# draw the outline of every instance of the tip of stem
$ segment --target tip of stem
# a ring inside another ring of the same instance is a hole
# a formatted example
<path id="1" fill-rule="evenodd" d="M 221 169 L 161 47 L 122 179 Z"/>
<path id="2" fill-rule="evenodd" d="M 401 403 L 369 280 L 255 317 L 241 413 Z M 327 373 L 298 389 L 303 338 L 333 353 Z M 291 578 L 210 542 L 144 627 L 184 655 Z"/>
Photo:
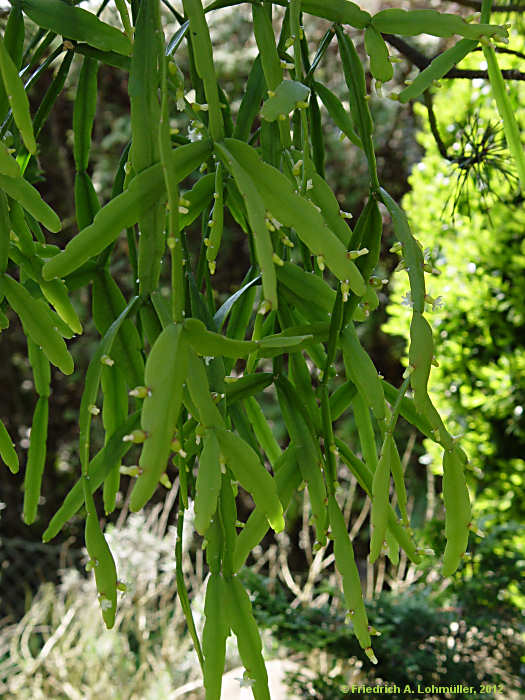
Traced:
<path id="1" fill-rule="evenodd" d="M 369 647 L 364 650 L 366 655 L 373 664 L 377 664 L 378 660 L 373 651 L 371 647 Z"/>

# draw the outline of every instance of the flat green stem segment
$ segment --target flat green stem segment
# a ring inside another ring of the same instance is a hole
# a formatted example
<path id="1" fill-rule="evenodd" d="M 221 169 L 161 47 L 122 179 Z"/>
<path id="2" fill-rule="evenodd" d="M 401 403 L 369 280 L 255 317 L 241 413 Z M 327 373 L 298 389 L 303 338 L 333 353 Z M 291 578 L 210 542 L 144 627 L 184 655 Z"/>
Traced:
<path id="1" fill-rule="evenodd" d="M 81 8 L 71 6 L 59 0 L 13 0 L 13 5 L 20 6 L 27 15 L 38 25 L 66 38 L 84 42 L 103 51 L 112 51 L 127 56 L 131 54 L 132 46 L 128 37 L 117 29 L 99 20 L 96 15 Z"/>
<path id="2" fill-rule="evenodd" d="M 221 140 L 224 136 L 224 127 L 213 59 L 213 51 L 210 36 L 203 9 L 201 0 L 183 0 L 184 10 L 190 21 L 190 30 L 194 52 L 195 62 L 199 77 L 203 80 L 205 93 L 208 106 L 209 122 L 209 132 L 212 140 Z"/>
<path id="3" fill-rule="evenodd" d="M 9 434 L 2 421 L 0 421 L 0 456 L 13 474 L 19 472 L 19 463 L 18 456 L 14 448 L 13 442 Z"/>
<path id="4" fill-rule="evenodd" d="M 22 82 L 18 74 L 18 70 L 6 48 L 3 40 L 0 36 L 0 72 L 4 86 L 13 114 L 16 124 L 20 131 L 23 141 L 30 153 L 36 154 L 36 144 L 34 135 L 29 107 L 29 102 Z"/>
<path id="5" fill-rule="evenodd" d="M 502 38 L 507 37 L 508 33 L 505 27 L 496 25 L 469 23 L 457 14 L 441 13 L 434 10 L 418 10 L 408 11 L 401 9 L 393 8 L 380 11 L 372 17 L 372 24 L 378 31 L 409 36 L 421 34 L 429 34 L 440 37 L 450 37 L 456 34 L 472 39 L 478 39 L 482 36 L 496 36 Z"/>
<path id="6" fill-rule="evenodd" d="M 361 487 L 366 492 L 368 496 L 372 496 L 373 473 L 364 462 L 357 458 L 344 442 L 336 437 L 335 442 L 341 457 L 356 477 Z M 417 564 L 420 560 L 419 555 L 407 531 L 399 521 L 395 512 L 389 503 L 387 516 L 388 520 L 388 527 L 411 561 Z"/>
<path id="7" fill-rule="evenodd" d="M 371 15 L 349 0 L 302 0 L 301 5 L 301 10 L 309 14 L 342 24 L 347 24 L 359 29 L 363 29 L 370 23 Z M 246 0 L 217 0 L 206 7 L 206 12 L 245 3 Z M 288 7 L 288 0 L 274 0 L 273 4 Z M 259 5 L 258 0 L 247 0 L 254 5 Z"/>
<path id="8" fill-rule="evenodd" d="M 371 517 L 372 533 L 370 545 L 370 563 L 374 563 L 381 551 L 386 534 L 388 512 L 391 468 L 390 467 L 392 453 L 391 452 L 391 444 L 392 436 L 388 433 L 385 438 L 381 452 L 380 458 L 374 473 L 372 487 L 372 502 Z"/>
<path id="9" fill-rule="evenodd" d="M 267 12 L 267 8 L 262 5 L 257 3 L 252 6 L 254 34 L 259 49 L 262 68 L 267 88 L 270 91 L 274 91 L 283 79 L 283 70 L 280 60 L 275 41 L 275 37 L 271 20 Z"/>
<path id="10" fill-rule="evenodd" d="M 237 577 L 233 577 L 225 582 L 224 591 L 224 603 L 230 626 L 236 636 L 240 655 L 249 677 L 253 681 L 252 690 L 255 700 L 271 700 L 268 688 L 268 678 L 262 653 L 262 645 L 257 625 L 253 615 L 252 606 L 248 595 Z"/>
<path id="11" fill-rule="evenodd" d="M 284 225 L 295 228 L 298 235 L 314 255 L 322 255 L 327 265 L 341 281 L 347 281 L 356 294 L 363 295 L 366 289 L 364 281 L 355 264 L 347 257 L 345 247 L 339 239 L 326 225 L 321 214 L 317 210 L 312 203 L 294 191 L 291 183 L 285 175 L 272 166 L 262 161 L 254 148 L 235 139 L 225 139 L 226 148 L 247 172 L 256 173 L 258 190 L 267 210 Z"/>
<path id="12" fill-rule="evenodd" d="M 6 175 L 0 175 L 0 188 L 4 190 L 10 197 L 16 201 L 30 214 L 50 231 L 55 233 L 61 230 L 61 223 L 58 216 L 41 197 L 37 189 L 26 180 L 21 177 L 9 177 Z"/>
<path id="13" fill-rule="evenodd" d="M 195 515 L 194 526 L 198 533 L 204 536 L 210 525 L 217 508 L 217 501 L 221 485 L 220 448 L 214 430 L 208 430 L 204 438 L 204 445 L 199 460 L 199 467 L 196 484 L 194 507 Z"/>
<path id="14" fill-rule="evenodd" d="M 205 614 L 205 622 L 202 637 L 202 647 L 204 658 L 204 685 L 206 689 L 206 697 L 210 700 L 220 700 L 222 681 L 226 652 L 226 640 L 230 632 L 230 627 L 224 606 L 224 595 L 223 587 L 228 585 L 219 573 L 211 573 L 207 584 L 204 610 Z"/>
<path id="15" fill-rule="evenodd" d="M 20 176 L 20 168 L 16 160 L 12 156 L 7 148 L 3 142 L 0 142 L 0 172 L 2 175 L 6 175 L 10 177 L 15 178 Z"/>
<path id="16" fill-rule="evenodd" d="M 95 456 L 90 462 L 88 468 L 89 483 L 92 494 L 98 489 L 115 464 L 119 463 L 134 443 L 123 441 L 123 437 L 132 432 L 139 424 L 140 415 L 138 411 L 129 416 L 126 420 L 113 434 L 104 447 Z M 84 501 L 82 481 L 80 479 L 69 491 L 60 507 L 54 515 L 42 536 L 43 542 L 47 542 L 54 538 L 81 507 Z"/>
<path id="17" fill-rule="evenodd" d="M 113 243 L 124 229 L 132 226 L 154 205 L 160 200 L 165 200 L 166 194 L 162 165 L 157 163 L 135 176 L 125 191 L 113 199 L 98 212 L 92 224 L 84 229 L 68 243 L 65 250 L 52 258 L 45 264 L 42 273 L 45 280 L 66 276 Z M 211 145 L 210 141 L 201 141 L 178 147 L 172 151 L 170 166 L 174 171 L 179 182 L 196 169 L 210 153 Z"/>
<path id="18" fill-rule="evenodd" d="M 468 545 L 469 527 L 471 516 L 471 508 L 461 455 L 455 449 L 443 451 L 443 496 L 446 510 L 445 531 L 447 542 L 444 555 L 443 568 L 443 576 L 449 576 L 455 572 Z"/>
<path id="19" fill-rule="evenodd" d="M 370 69 L 375 79 L 381 82 L 386 82 L 392 79 L 393 75 L 393 68 L 389 58 L 388 48 L 380 33 L 370 24 L 365 31 L 365 47 L 370 59 Z"/>
<path id="20" fill-rule="evenodd" d="M 383 421 L 385 417 L 385 402 L 383 389 L 376 369 L 370 357 L 361 344 L 358 338 L 357 333 L 351 322 L 341 333 L 340 338 L 343 350 L 344 360 L 347 375 L 347 379 L 353 382 L 365 401 L 372 409 L 378 421 Z"/>
<path id="21" fill-rule="evenodd" d="M 258 181 L 253 180 L 249 170 L 244 169 L 235 157 L 221 144 L 217 144 L 215 148 L 218 155 L 232 174 L 234 178 L 245 203 L 249 221 L 253 234 L 258 262 L 262 272 L 262 280 L 265 299 L 270 303 L 272 309 L 277 309 L 278 302 L 276 274 L 273 259 L 273 251 L 272 242 L 269 231 L 266 226 L 265 216 L 266 212 L 264 202 L 258 191 Z"/>
<path id="22" fill-rule="evenodd" d="M 366 84 L 363 66 L 351 39 L 343 30 L 341 26 L 335 27 L 345 79 L 349 92 L 350 109 L 367 159 L 370 179 L 372 188 L 377 191 L 379 186 L 375 153 L 372 139 L 373 129 L 373 123 L 367 100 Z"/>
<path id="23" fill-rule="evenodd" d="M 228 466 L 238 481 L 252 496 L 256 504 L 263 509 L 272 528 L 277 532 L 281 532 L 284 528 L 283 509 L 277 493 L 275 481 L 265 469 L 255 451 L 241 438 L 233 432 L 222 429 L 216 431 L 221 451 Z"/>
<path id="24" fill-rule="evenodd" d="M 184 324 L 185 330 L 190 344 L 195 351 L 202 356 L 211 357 L 229 357 L 233 359 L 244 357 L 255 351 L 258 347 L 256 342 L 249 341 L 235 340 L 214 332 L 207 330 L 203 322 L 196 318 L 186 319 Z"/>
<path id="25" fill-rule="evenodd" d="M 29 525 L 35 522 L 41 491 L 42 478 L 46 460 L 46 454 L 49 406 L 48 397 L 39 397 L 34 412 L 24 482 L 24 500 L 23 511 L 25 523 Z"/>
<path id="26" fill-rule="evenodd" d="M 140 4 L 135 30 L 135 35 L 128 88 L 131 112 L 132 145 L 130 156 L 134 171 L 138 174 L 160 161 L 159 126 L 161 115 L 158 95 L 160 85 L 161 63 L 164 59 L 164 42 L 160 18 L 160 0 L 143 0 Z M 145 297 L 153 292 L 158 286 L 165 243 L 164 229 L 165 225 L 165 215 L 164 202 L 160 199 L 140 215 L 138 222 L 140 231 L 138 254 L 138 267 L 139 289 L 141 296 Z"/>
<path id="27" fill-rule="evenodd" d="M 367 614 L 364 603 L 359 574 L 355 560 L 353 548 L 342 513 L 333 494 L 328 497 L 328 508 L 330 524 L 334 543 L 334 554 L 337 568 L 343 579 L 343 586 L 346 604 L 348 608 L 355 633 L 362 649 L 369 649 L 371 645 Z"/>
<path id="28" fill-rule="evenodd" d="M 145 383 L 151 392 L 144 400 L 141 418 L 141 426 L 147 435 L 140 457 L 139 464 L 142 470 L 132 490 L 130 501 L 130 509 L 135 512 L 141 509 L 152 496 L 167 465 L 170 452 L 170 447 L 176 428 L 179 414 L 182 404 L 182 391 L 188 368 L 188 345 L 182 325 L 173 323 L 166 327 L 157 338 L 146 361 L 145 372 Z"/>
<path id="29" fill-rule="evenodd" d="M 98 596 L 104 621 L 108 629 L 113 627 L 115 620 L 117 600 L 117 577 L 115 564 L 112 554 L 102 531 L 94 505 L 92 494 L 85 488 L 87 514 L 85 528 L 85 536 L 86 548 L 93 566 Z M 85 477 L 83 479 L 85 485 Z"/>
<path id="30" fill-rule="evenodd" d="M 202 671 L 204 672 L 205 664 L 204 657 L 199 638 L 197 632 L 190 604 L 189 597 L 185 582 L 182 564 L 183 556 L 182 546 L 184 522 L 184 509 L 179 507 L 177 522 L 177 536 L 175 548 L 176 570 L 177 592 L 194 646 L 199 662 Z"/>
<path id="31" fill-rule="evenodd" d="M 380 188 L 381 199 L 387 208 L 391 216 L 394 230 L 398 239 L 402 244 L 408 272 L 414 310 L 423 314 L 425 297 L 424 262 L 423 253 L 419 245 L 413 236 L 406 216 L 403 210 L 383 188 Z"/>
<path id="32" fill-rule="evenodd" d="M 516 120 L 513 107 L 508 96 L 506 87 L 499 67 L 494 49 L 491 45 L 484 45 L 483 50 L 487 65 L 489 78 L 493 94 L 498 110 L 503 122 L 504 131 L 508 147 L 514 159 L 520 180 L 522 189 L 525 189 L 525 156 L 518 124 Z"/>
<path id="33" fill-rule="evenodd" d="M 128 38 L 132 39 L 133 34 L 133 30 L 130 19 L 125 0 L 115 0 L 115 4 L 120 15 L 122 23 L 124 27 L 125 32 Z"/>
<path id="34" fill-rule="evenodd" d="M 80 409 L 79 422 L 80 433 L 79 438 L 79 452 L 83 476 L 88 475 L 90 430 L 92 415 L 92 409 L 96 404 L 101 379 L 102 359 L 104 355 L 109 355 L 115 338 L 126 318 L 134 311 L 141 302 L 139 297 L 134 296 L 126 307 L 112 324 L 104 336 L 90 362 L 86 375 Z"/>
<path id="35" fill-rule="evenodd" d="M 287 80 L 283 80 L 276 88 L 268 99 L 264 103 L 261 112 L 261 116 L 268 121 L 274 121 L 282 115 L 287 115 L 299 105 L 297 103 L 306 101 L 309 95 L 310 91 L 308 87 L 297 81 Z"/>
<path id="36" fill-rule="evenodd" d="M 445 76 L 448 72 L 477 46 L 478 41 L 469 39 L 461 39 L 459 42 L 432 60 L 428 66 L 418 74 L 412 83 L 400 93 L 399 98 L 400 102 L 405 103 L 419 96 L 434 82 Z"/>
<path id="37" fill-rule="evenodd" d="M 251 550 L 259 544 L 269 529 L 269 524 L 264 510 L 256 506 L 236 540 L 233 562 L 233 569 L 235 573 L 243 566 Z M 300 485 L 302 478 L 296 459 L 296 450 L 290 445 L 273 465 L 278 495 L 284 512 L 288 506 L 293 495 Z"/>
<path id="38" fill-rule="evenodd" d="M 177 178 L 169 166 L 169 161 L 171 150 L 171 139 L 169 119 L 167 75 L 168 65 L 168 59 L 162 54 L 159 58 L 161 62 L 161 89 L 162 93 L 159 138 L 159 148 L 167 195 L 169 212 L 168 217 L 168 246 L 171 257 L 171 283 L 172 305 L 171 312 L 173 322 L 181 323 L 184 317 L 185 299 L 184 256 L 179 211 L 179 203 L 180 193 Z M 163 29 L 159 27 L 159 33 Z"/>
<path id="39" fill-rule="evenodd" d="M 339 98 L 320 82 L 314 81 L 313 85 L 316 91 L 332 119 L 336 125 L 347 138 L 355 145 L 360 148 L 364 148 L 361 140 L 354 128 L 354 124 L 350 115 L 345 109 Z"/>
<path id="40" fill-rule="evenodd" d="M 20 318 L 25 332 L 36 344 L 42 348 L 48 360 L 56 366 L 65 374 L 72 374 L 74 367 L 73 359 L 69 353 L 62 337 L 54 326 L 52 312 L 43 300 L 34 298 L 26 288 L 7 274 L 2 274 L 0 278 L 0 293 L 5 294 L 10 305 Z"/>
<path id="41" fill-rule="evenodd" d="M 327 512 L 326 507 L 326 487 L 321 468 L 322 462 L 318 442 L 303 414 L 303 407 L 292 384 L 285 377 L 281 376 L 276 379 L 276 385 L 279 403 L 291 441 L 296 451 L 301 457 L 298 461 L 301 474 L 307 486 L 315 524 L 317 540 L 323 545 L 326 541 Z"/>

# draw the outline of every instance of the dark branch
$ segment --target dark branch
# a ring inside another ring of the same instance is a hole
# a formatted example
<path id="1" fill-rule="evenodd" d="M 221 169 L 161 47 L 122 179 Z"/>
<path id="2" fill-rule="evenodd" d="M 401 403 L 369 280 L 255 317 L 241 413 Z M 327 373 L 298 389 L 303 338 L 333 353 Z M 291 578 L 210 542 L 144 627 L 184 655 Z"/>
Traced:
<path id="1" fill-rule="evenodd" d="M 430 128 L 440 154 L 445 159 L 450 160 L 446 147 L 440 135 L 433 107 L 432 97 L 429 90 L 426 90 L 423 94 L 425 105 L 427 109 Z"/>
<path id="2" fill-rule="evenodd" d="M 498 46 L 493 47 L 497 53 L 506 54 L 516 56 L 520 58 L 525 60 L 525 54 L 518 51 Z M 475 48 L 472 50 L 478 52 L 482 51 L 482 47 L 479 46 Z"/>
<path id="3" fill-rule="evenodd" d="M 421 70 L 425 68 L 429 65 L 430 61 L 426 56 L 410 44 L 396 35 L 384 33 L 382 36 L 389 44 L 395 48 L 414 65 Z"/>
<path id="4" fill-rule="evenodd" d="M 383 34 L 384 39 L 395 48 L 413 64 L 420 70 L 424 70 L 432 61 L 412 45 L 408 43 L 397 35 Z M 460 79 L 488 79 L 488 74 L 486 70 L 463 69 L 453 68 L 443 77 L 447 79 L 459 78 Z M 525 81 L 525 73 L 514 69 L 502 69 L 502 75 L 505 80 L 521 81 Z"/>
<path id="5" fill-rule="evenodd" d="M 495 5 L 491 6 L 491 12 L 498 12 L 502 13 L 511 12 L 525 12 L 525 5 L 520 3 L 521 4 Z M 472 8 L 478 11 L 482 11 L 481 10 L 482 3 L 478 0 L 453 0 L 455 3 L 463 6 Z"/>
<path id="6" fill-rule="evenodd" d="M 458 78 L 461 79 L 488 79 L 488 72 L 485 70 L 453 69 L 443 76 L 446 79 Z M 525 73 L 514 69 L 503 69 L 501 71 L 502 75 L 505 80 L 520 81 L 525 81 Z"/>

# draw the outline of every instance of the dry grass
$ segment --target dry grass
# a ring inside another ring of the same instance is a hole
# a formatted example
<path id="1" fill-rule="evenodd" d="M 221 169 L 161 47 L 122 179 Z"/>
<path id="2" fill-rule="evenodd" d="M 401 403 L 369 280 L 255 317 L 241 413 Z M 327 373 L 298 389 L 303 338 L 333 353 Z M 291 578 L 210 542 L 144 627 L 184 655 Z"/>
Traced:
<path id="1" fill-rule="evenodd" d="M 175 528 L 167 525 L 177 494 L 176 482 L 164 502 L 146 514 L 128 514 L 124 507 L 116 527 L 109 527 L 106 534 L 116 560 L 119 577 L 127 586 L 127 592 L 120 597 L 115 627 L 106 631 L 102 621 L 92 576 L 85 577 L 72 568 L 63 571 L 60 585 L 46 584 L 41 587 L 26 615 L 19 622 L 0 629 L 0 698 L 21 700 L 105 700 L 109 697 L 121 700 L 154 700 L 181 697 L 182 687 L 186 688 L 185 698 L 201 698 L 201 672 L 176 594 L 175 561 Z M 293 607 L 301 603 L 313 607 L 325 606 L 329 597 L 327 593 L 318 594 L 316 585 L 322 579 L 335 583 L 333 555 L 326 547 L 314 551 L 314 534 L 309 524 L 311 513 L 305 498 L 301 518 L 300 546 L 310 567 L 307 576 L 291 569 L 289 558 L 291 551 L 289 536 L 284 532 L 264 549 L 257 547 L 254 551 L 252 570 L 264 571 L 270 580 L 281 580 L 294 596 Z M 202 631 L 206 571 L 200 542 L 194 541 L 191 508 L 186 514 L 183 569 L 197 630 Z M 341 466 L 342 506 L 354 537 L 368 521 L 369 501 L 357 497 L 356 480 Z M 383 561 L 375 574 L 372 569 L 366 570 L 366 588 L 369 597 L 386 581 L 391 585 L 406 586 L 417 575 L 402 556 L 397 568 Z M 290 662 L 289 652 L 275 648 L 268 633 L 264 633 L 265 657 L 286 656 Z M 229 638 L 226 671 L 240 665 L 234 638 Z M 306 663 L 315 673 L 328 666 L 326 654 L 314 653 Z"/>

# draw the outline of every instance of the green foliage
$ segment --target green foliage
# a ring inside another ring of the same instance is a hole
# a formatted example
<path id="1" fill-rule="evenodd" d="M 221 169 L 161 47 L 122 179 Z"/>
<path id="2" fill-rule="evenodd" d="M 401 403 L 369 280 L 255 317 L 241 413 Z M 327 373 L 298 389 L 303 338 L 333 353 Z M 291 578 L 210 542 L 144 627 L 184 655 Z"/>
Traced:
<path id="1" fill-rule="evenodd" d="M 434 100 L 438 124 L 451 158 L 449 163 L 439 155 L 427 122 L 419 139 L 426 154 L 410 176 L 411 192 L 404 198 L 404 204 L 430 265 L 440 272 L 429 284 L 429 293 L 437 302 L 432 316 L 439 366 L 432 369 L 430 384 L 438 405 L 447 417 L 453 433 L 462 435 L 462 443 L 470 459 L 468 470 L 470 484 L 476 494 L 475 514 L 499 514 L 502 519 L 523 517 L 523 500 L 520 494 L 525 473 L 523 454 L 525 438 L 525 420 L 523 408 L 525 398 L 524 369 L 525 356 L 521 330 L 524 316 L 524 253 L 522 232 L 525 221 L 522 203 L 497 130 L 497 115 L 483 82 L 459 82 L 441 88 Z M 401 272 L 395 278 L 388 314 L 390 318 L 384 329 L 393 334 L 404 336 L 408 311 L 399 303 L 407 288 Z M 517 83 L 511 91 L 516 113 L 524 89 Z M 428 440 L 426 446 L 435 469 L 438 455 Z M 418 114 L 424 119 L 423 107 L 418 106 Z"/>
<path id="2" fill-rule="evenodd" d="M 501 525 L 495 525 L 489 516 L 480 519 L 480 527 L 486 528 L 487 534 L 472 536 L 471 555 L 454 581 L 451 589 L 468 611 L 470 616 L 485 620 L 498 617 L 503 623 L 514 624 L 519 629 L 520 625 L 515 618 L 522 611 L 525 598 L 525 585 L 522 574 L 525 565 L 524 540 L 521 524 L 511 520 Z"/>
<path id="3" fill-rule="evenodd" d="M 400 687 L 401 693 L 394 693 L 393 697 L 406 697 L 402 689 L 417 683 L 443 685 L 443 678 L 447 679 L 446 685 L 471 685 L 478 688 L 481 683 L 503 684 L 510 698 L 519 690 L 523 677 L 521 660 L 525 647 L 519 632 L 520 609 L 504 603 L 483 607 L 485 579 L 477 574 L 469 582 L 463 581 L 443 595 L 419 585 L 411 592 L 385 592 L 367 605 L 370 623 L 382 635 L 374 638 L 374 649 L 378 651 L 379 662 L 373 669 L 366 669 L 366 685 L 386 683 Z M 272 630 L 272 635 L 289 649 L 307 656 L 315 651 L 330 654 L 332 671 L 328 674 L 320 673 L 312 678 L 307 672 L 289 679 L 294 691 L 318 699 L 347 697 L 348 685 L 364 683 L 356 670 L 359 648 L 337 601 L 338 592 L 325 586 L 324 590 L 334 597 L 336 603 L 313 608 L 302 604 L 291 606 L 289 596 L 278 584 L 246 570 L 243 575 L 253 595 L 253 607 L 259 624 Z M 515 560 L 510 556 L 504 572 L 494 571 L 494 587 L 489 586 L 492 593 L 506 585 Z M 479 571 L 487 571 L 493 562 L 490 550 L 478 551 Z M 500 547 L 505 542 L 502 532 L 493 534 Z M 429 697 L 447 697 L 437 692 Z"/>

